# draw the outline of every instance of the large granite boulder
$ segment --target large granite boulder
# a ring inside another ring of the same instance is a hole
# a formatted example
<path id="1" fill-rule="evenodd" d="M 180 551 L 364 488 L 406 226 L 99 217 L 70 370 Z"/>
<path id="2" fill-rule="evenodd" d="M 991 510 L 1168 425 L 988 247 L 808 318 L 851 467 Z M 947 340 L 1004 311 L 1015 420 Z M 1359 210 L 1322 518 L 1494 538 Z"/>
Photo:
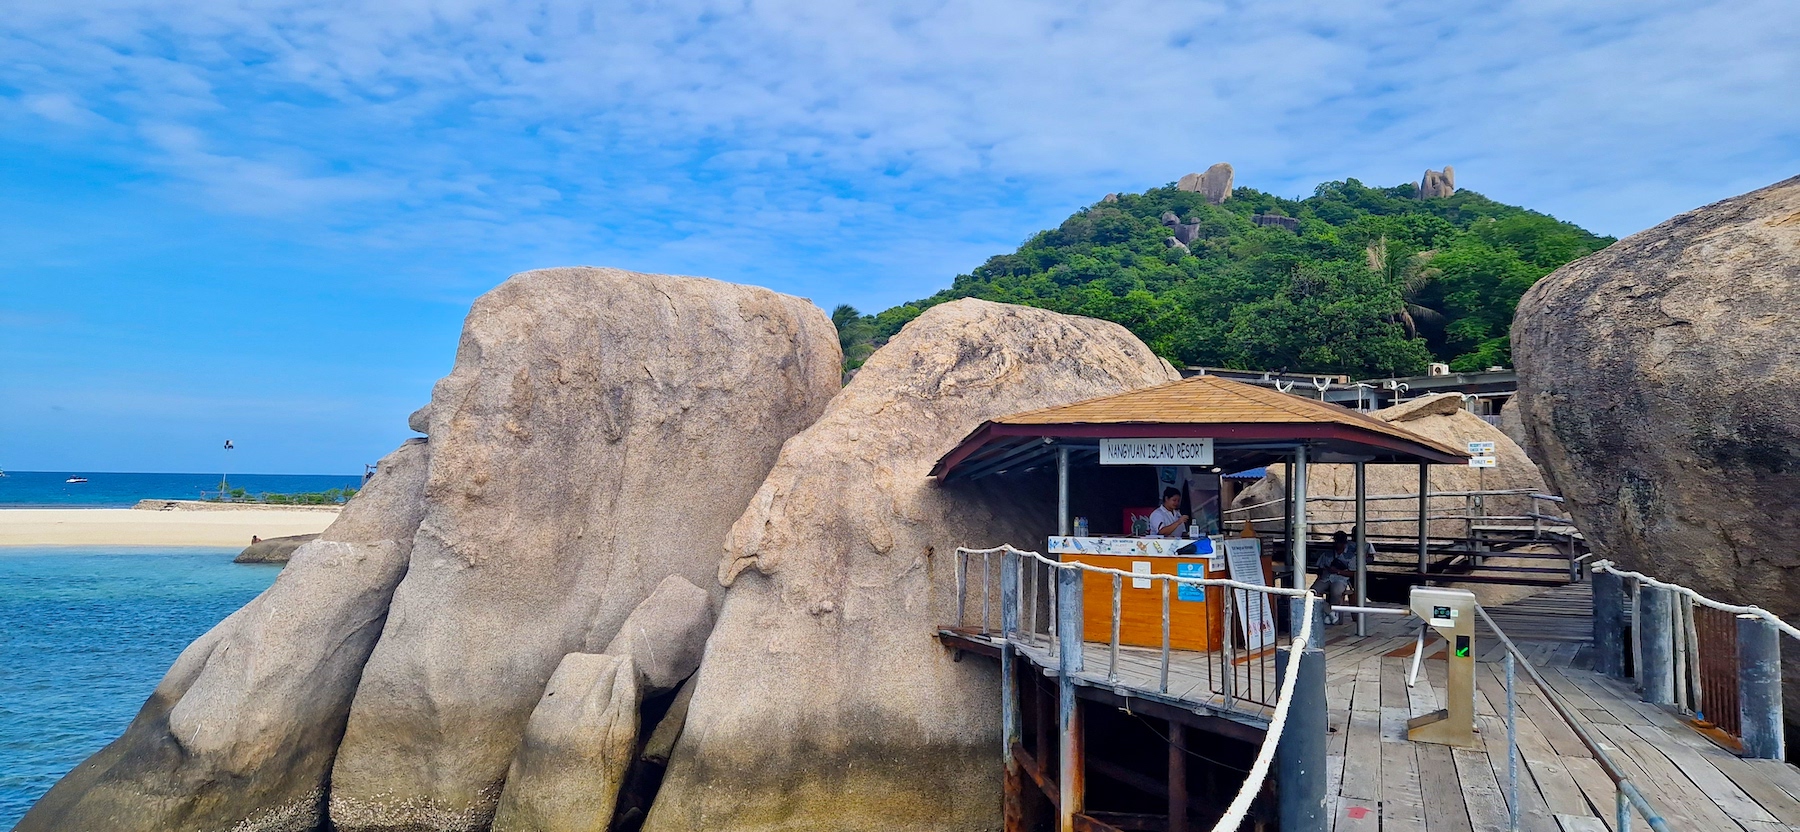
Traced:
<path id="1" fill-rule="evenodd" d="M 1500 410 L 1497 428 L 1529 454 L 1523 421 L 1520 415 L 1517 397 L 1507 399 Z"/>
<path id="2" fill-rule="evenodd" d="M 1184 176 L 1177 182 L 1177 190 L 1201 193 L 1211 204 L 1218 205 L 1229 199 L 1233 191 L 1234 170 L 1229 163 L 1218 163 L 1211 166 L 1203 173 L 1191 173 Z"/>
<path id="3" fill-rule="evenodd" d="M 1421 179 L 1418 189 L 1420 199 L 1447 197 L 1453 195 L 1456 190 L 1453 166 L 1446 165 L 1442 171 L 1427 169 Z"/>
<path id="4" fill-rule="evenodd" d="M 378 472 L 318 539 L 301 546 L 270 588 L 190 645 L 175 662 L 124 734 L 63 777 L 16 826 L 22 832 L 93 830 L 159 832 L 261 832 L 313 830 L 324 822 L 327 780 L 361 670 L 380 633 L 391 594 L 404 573 L 422 510 L 429 448 L 422 439 L 410 441 L 381 461 Z"/>
<path id="5" fill-rule="evenodd" d="M 999 828 L 998 673 L 992 662 L 956 662 L 932 633 L 954 617 L 955 547 L 1038 541 L 1054 524 L 1054 482 L 1048 474 L 941 486 L 927 475 L 934 462 L 985 419 L 1117 393 L 1179 377 L 1129 332 L 1111 323 L 971 299 L 932 307 L 876 352 L 812 427 L 791 439 L 730 536 L 717 579 L 729 586 L 666 777 L 646 823 L 646 830 L 927 830 Z"/>
<path id="6" fill-rule="evenodd" d="M 628 616 L 612 638 L 597 652 L 632 658 L 644 696 L 655 696 L 675 689 L 697 669 L 714 622 L 714 612 L 709 593 L 679 575 L 670 575 Z"/>
<path id="7" fill-rule="evenodd" d="M 1628 567 L 1673 580 L 1720 600 L 1760 606 L 1800 622 L 1800 460 L 1800 238 L 1800 176 L 1684 214 L 1563 267 L 1537 283 L 1520 301 L 1513 328 L 1513 353 L 1520 376 L 1519 407 L 1532 453 L 1598 553 Z M 1790 665 L 1787 679 L 1800 679 L 1800 664 Z"/>
<path id="8" fill-rule="evenodd" d="M 510 767 L 491 832 L 605 832 L 610 828 L 621 784 L 637 753 L 640 701 L 639 674 L 629 656 L 570 653 L 559 663 L 528 721 L 519 750 Z"/>
<path id="9" fill-rule="evenodd" d="M 433 452 L 426 487 L 426 506 L 406 577 L 397 589 L 381 639 L 364 670 L 331 779 L 330 814 L 338 830 L 486 830 L 533 709 L 563 656 L 612 640 L 628 614 L 671 574 L 720 594 L 715 567 L 728 530 L 750 501 L 786 439 L 813 422 L 839 387 L 841 357 L 834 328 L 823 312 L 803 299 L 717 281 L 569 267 L 519 274 L 477 300 L 468 316 L 454 369 L 435 389 L 425 416 Z"/>
<path id="10" fill-rule="evenodd" d="M 244 548 L 234 559 L 233 563 L 287 563 L 297 549 L 306 543 L 319 538 L 318 534 L 305 534 L 261 539 Z"/>

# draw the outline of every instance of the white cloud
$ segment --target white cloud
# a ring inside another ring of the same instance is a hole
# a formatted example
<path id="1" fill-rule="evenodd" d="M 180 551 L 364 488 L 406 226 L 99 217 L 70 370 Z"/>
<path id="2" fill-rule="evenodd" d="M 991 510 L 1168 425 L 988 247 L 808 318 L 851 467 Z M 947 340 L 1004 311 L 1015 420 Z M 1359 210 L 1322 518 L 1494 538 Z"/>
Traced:
<path id="1" fill-rule="evenodd" d="M 1019 0 L 952 0 L 923 4 L 778 0 L 593 5 L 569 2 L 210 0 L 63 4 L 32 0 L 0 22 L 0 85 L 18 89 L 30 112 L 65 125 L 132 124 L 143 142 L 118 153 L 222 211 L 322 217 L 320 235 L 351 227 L 360 243 L 584 252 L 666 269 L 752 278 L 777 272 L 820 283 L 855 267 L 883 284 L 861 296 L 892 302 L 941 286 L 984 241 L 1011 243 L 1109 190 L 1148 188 L 1223 159 L 1237 165 L 1239 183 L 1293 196 L 1321 180 L 1352 176 L 1384 184 L 1413 179 L 1426 167 L 1456 164 L 1461 184 L 1619 234 L 1795 170 L 1800 21 L 1784 1 L 1556 3 L 1157 3 L 1144 0 L 1058 6 Z M 970 241 L 971 222 L 992 223 Z"/>

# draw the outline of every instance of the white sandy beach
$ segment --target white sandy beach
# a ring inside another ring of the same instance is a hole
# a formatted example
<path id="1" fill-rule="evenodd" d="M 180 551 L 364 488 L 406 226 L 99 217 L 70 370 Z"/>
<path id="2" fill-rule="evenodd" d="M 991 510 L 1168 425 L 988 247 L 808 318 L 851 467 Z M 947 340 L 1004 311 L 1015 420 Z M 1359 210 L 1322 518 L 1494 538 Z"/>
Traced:
<path id="1" fill-rule="evenodd" d="M 253 535 L 265 538 L 322 532 L 338 515 L 332 510 L 255 507 L 216 511 L 160 511 L 129 509 L 0 509 L 0 546 L 41 545 L 248 546 Z"/>

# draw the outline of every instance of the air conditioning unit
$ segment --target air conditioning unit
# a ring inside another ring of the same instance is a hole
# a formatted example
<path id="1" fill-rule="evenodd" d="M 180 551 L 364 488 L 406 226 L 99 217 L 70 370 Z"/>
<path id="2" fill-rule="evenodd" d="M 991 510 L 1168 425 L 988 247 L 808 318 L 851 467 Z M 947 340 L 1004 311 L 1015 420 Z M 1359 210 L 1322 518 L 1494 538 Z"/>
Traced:
<path id="1" fill-rule="evenodd" d="M 1431 363 L 1429 367 L 1429 376 L 1444 376 L 1450 374 L 1450 369 L 1447 363 Z"/>

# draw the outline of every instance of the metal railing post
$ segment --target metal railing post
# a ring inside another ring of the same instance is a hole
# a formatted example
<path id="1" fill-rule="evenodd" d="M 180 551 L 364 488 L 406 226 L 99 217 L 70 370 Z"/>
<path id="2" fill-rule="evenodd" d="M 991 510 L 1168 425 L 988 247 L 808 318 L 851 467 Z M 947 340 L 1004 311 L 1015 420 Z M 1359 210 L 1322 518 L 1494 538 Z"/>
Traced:
<path id="1" fill-rule="evenodd" d="M 1001 599 L 1001 653 L 1003 737 L 1002 747 L 1003 763 L 1009 776 L 1017 776 L 1017 766 L 1012 753 L 1013 746 L 1018 743 L 1022 732 L 1020 718 L 1019 696 L 1017 683 L 1013 639 L 1019 627 L 1020 582 L 1023 559 L 1009 551 L 1002 554 Z"/>
<path id="2" fill-rule="evenodd" d="M 1642 586 L 1640 590 L 1640 609 L 1636 611 L 1636 625 L 1640 633 L 1643 667 L 1639 669 L 1642 698 L 1651 704 L 1662 705 L 1674 705 L 1675 660 L 1671 626 L 1672 598 L 1669 591 L 1653 586 Z"/>
<path id="3" fill-rule="evenodd" d="M 1424 462 L 1418 465 L 1418 550 L 1417 554 L 1418 558 L 1417 570 L 1420 575 L 1428 574 L 1428 550 L 1429 530 L 1428 507 L 1429 481 L 1428 468 Z"/>
<path id="4" fill-rule="evenodd" d="M 1117 669 L 1119 654 L 1122 611 L 1122 576 L 1115 573 L 1112 578 L 1111 617 L 1109 654 L 1107 678 L 1110 683 L 1118 683 Z"/>
<path id="5" fill-rule="evenodd" d="M 1594 671 L 1617 678 L 1624 675 L 1624 611 L 1623 607 L 1624 597 L 1623 578 L 1609 572 L 1597 572 L 1592 577 L 1593 605 L 1592 637 L 1595 650 Z"/>
<path id="6" fill-rule="evenodd" d="M 1780 656 L 1780 634 L 1773 623 L 1757 616 L 1741 615 L 1736 618 L 1739 684 L 1739 704 L 1742 741 L 1746 754 L 1755 758 L 1780 760 L 1785 758 Z"/>
<path id="7" fill-rule="evenodd" d="M 1058 663 L 1059 713 L 1059 827 L 1062 832 L 1074 832 L 1076 815 L 1083 811 L 1084 777 L 1081 743 L 1081 718 L 1076 699 L 1075 675 L 1083 670 L 1083 639 L 1082 590 L 1083 576 L 1079 569 L 1057 569 L 1059 659 Z"/>
<path id="8" fill-rule="evenodd" d="M 956 620 L 958 628 L 966 625 L 966 618 L 967 566 L 969 555 L 960 549 L 957 553 L 956 570 L 955 578 L 956 582 Z"/>
<path id="9" fill-rule="evenodd" d="M 1509 830 L 1515 832 L 1519 827 L 1520 808 L 1518 790 L 1518 755 L 1516 725 L 1515 661 L 1510 651 L 1504 656 L 1506 704 L 1507 710 L 1506 720 L 1508 760 L 1508 788 Z"/>
<path id="10" fill-rule="evenodd" d="M 1168 677 L 1171 655 L 1170 618 L 1170 596 L 1172 579 L 1165 578 L 1160 581 L 1162 590 L 1161 636 L 1162 640 L 1159 673 L 1159 692 L 1167 694 L 1168 690 Z M 1229 632 L 1225 635 L 1229 639 Z"/>

